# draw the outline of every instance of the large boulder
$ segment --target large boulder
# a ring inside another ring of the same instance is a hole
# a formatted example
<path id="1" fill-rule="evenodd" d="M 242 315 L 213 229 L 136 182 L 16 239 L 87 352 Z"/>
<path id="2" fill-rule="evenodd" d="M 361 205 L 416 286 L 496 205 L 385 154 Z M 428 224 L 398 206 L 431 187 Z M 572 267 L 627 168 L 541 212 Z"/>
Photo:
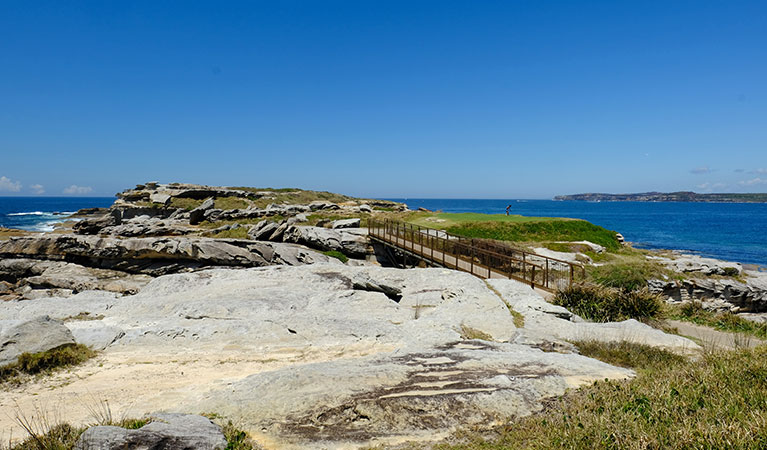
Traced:
<path id="1" fill-rule="evenodd" d="M 200 223 L 205 219 L 206 213 L 214 208 L 214 198 L 208 198 L 199 206 L 190 211 L 189 216 L 189 221 L 190 225 L 196 225 Z"/>
<path id="2" fill-rule="evenodd" d="M 151 422 L 139 429 L 127 429 L 114 426 L 97 426 L 87 429 L 81 436 L 75 445 L 75 450 L 112 450 L 135 449 L 158 450 L 224 450 L 227 446 L 227 442 L 220 427 L 203 416 L 183 414 L 161 413 L 151 414 Z"/>
<path id="3" fill-rule="evenodd" d="M 305 226 L 291 226 L 284 234 L 283 238 L 285 242 L 293 242 L 302 244 L 306 246 L 324 251 L 328 251 L 332 250 L 339 251 L 349 256 L 354 257 L 361 258 L 365 257 L 368 251 L 369 242 L 366 229 L 344 230 L 336 230 L 319 227 Z"/>
<path id="4" fill-rule="evenodd" d="M 19 356 L 23 353 L 36 353 L 50 350 L 68 344 L 74 344 L 75 340 L 69 329 L 60 322 L 52 319 L 48 316 L 42 316 L 14 324 L 6 319 L 5 325 L 0 320 L 0 368 L 17 362 Z"/>
<path id="5" fill-rule="evenodd" d="M 349 219 L 343 219 L 334 221 L 331 226 L 332 229 L 357 228 L 361 227 L 360 226 L 361 220 L 358 218 L 351 218 Z"/>

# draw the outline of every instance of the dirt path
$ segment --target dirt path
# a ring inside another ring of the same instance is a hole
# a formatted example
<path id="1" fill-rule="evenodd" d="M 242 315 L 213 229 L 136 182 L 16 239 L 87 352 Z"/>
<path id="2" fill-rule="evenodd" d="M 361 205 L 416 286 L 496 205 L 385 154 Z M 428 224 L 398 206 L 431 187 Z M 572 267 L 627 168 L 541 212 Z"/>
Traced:
<path id="1" fill-rule="evenodd" d="M 693 338 L 698 341 L 703 347 L 710 348 L 738 349 L 741 348 L 753 348 L 758 346 L 767 344 L 767 342 L 758 338 L 740 333 L 723 332 L 712 328 L 683 321 L 673 320 L 667 320 L 668 325 L 677 329 L 680 335 Z"/>

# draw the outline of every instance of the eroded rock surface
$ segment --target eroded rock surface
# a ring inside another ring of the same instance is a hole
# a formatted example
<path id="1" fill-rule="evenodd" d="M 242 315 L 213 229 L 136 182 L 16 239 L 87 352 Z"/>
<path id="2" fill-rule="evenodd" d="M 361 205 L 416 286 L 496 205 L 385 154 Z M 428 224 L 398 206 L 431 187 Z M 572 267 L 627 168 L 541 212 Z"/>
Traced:
<path id="1" fill-rule="evenodd" d="M 565 310 L 547 304 L 537 293 L 512 280 L 494 280 L 488 283 L 469 274 L 443 269 L 393 269 L 326 264 L 209 270 L 160 276 L 129 297 L 103 291 L 84 291 L 70 297 L 0 303 L 0 320 L 32 319 L 44 313 L 56 318 L 93 318 L 65 322 L 76 338 L 104 350 L 100 359 L 76 368 L 70 377 L 56 382 L 56 390 L 40 389 L 34 398 L 20 391 L 0 396 L 0 408 L 34 408 L 35 402 L 55 399 L 66 404 L 68 417 L 74 422 L 87 421 L 90 413 L 75 401 L 85 395 L 108 399 L 115 412 L 130 408 L 132 416 L 159 410 L 188 413 L 214 412 L 236 422 L 267 448 L 353 448 L 377 443 L 390 444 L 410 439 L 435 439 L 462 426 L 486 426 L 511 416 L 521 416 L 541 410 L 545 399 L 560 395 L 568 388 L 606 378 L 627 378 L 633 373 L 576 354 L 564 340 L 592 336 L 605 339 L 640 337 L 645 342 L 675 348 L 694 347 L 692 342 L 651 329 L 620 324 L 583 324 Z M 516 328 L 507 305 L 511 305 L 525 316 L 525 328 Z M 16 426 L 0 417 L 0 428 Z"/>
<path id="2" fill-rule="evenodd" d="M 15 363 L 22 353 L 36 353 L 50 350 L 64 345 L 76 343 L 72 334 L 61 322 L 54 320 L 47 316 L 41 316 L 19 321 L 15 317 L 7 316 L 0 318 L 0 367 Z"/>

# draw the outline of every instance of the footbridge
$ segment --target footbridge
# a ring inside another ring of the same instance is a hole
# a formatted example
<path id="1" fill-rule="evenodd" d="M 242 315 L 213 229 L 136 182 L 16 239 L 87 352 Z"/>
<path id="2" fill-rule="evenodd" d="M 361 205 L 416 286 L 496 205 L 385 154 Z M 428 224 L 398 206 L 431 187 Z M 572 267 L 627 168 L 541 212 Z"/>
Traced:
<path id="1" fill-rule="evenodd" d="M 392 220 L 382 220 L 370 218 L 368 222 L 369 237 L 375 242 L 379 243 L 422 261 L 429 265 L 461 270 L 482 278 L 503 278 L 514 279 L 528 284 L 532 287 L 551 292 L 565 288 L 577 280 L 585 276 L 585 268 L 581 265 L 524 251 L 507 246 L 494 241 L 461 237 L 440 230 Z"/>

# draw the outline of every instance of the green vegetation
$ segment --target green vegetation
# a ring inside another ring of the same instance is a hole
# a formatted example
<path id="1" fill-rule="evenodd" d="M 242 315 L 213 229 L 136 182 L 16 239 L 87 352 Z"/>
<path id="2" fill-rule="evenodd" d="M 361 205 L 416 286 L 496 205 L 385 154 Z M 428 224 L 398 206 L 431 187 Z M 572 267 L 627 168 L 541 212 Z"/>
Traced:
<path id="1" fill-rule="evenodd" d="M 224 230 L 211 235 L 211 237 L 222 239 L 248 239 L 248 228 L 244 227 L 240 227 L 232 229 Z"/>
<path id="2" fill-rule="evenodd" d="M 87 321 L 100 320 L 104 318 L 104 315 L 99 314 L 95 315 L 92 315 L 88 312 L 81 312 L 76 315 L 72 316 L 68 316 L 62 319 L 63 322 L 80 321 Z"/>
<path id="3" fill-rule="evenodd" d="M 632 261 L 617 261 L 599 266 L 590 266 L 588 269 L 589 277 L 595 282 L 605 286 L 630 290 L 638 289 L 646 287 L 648 279 L 662 279 L 674 274 L 659 263 L 648 261 L 643 258 Z"/>
<path id="4" fill-rule="evenodd" d="M 40 373 L 50 373 L 56 369 L 73 366 L 81 363 L 95 356 L 96 352 L 84 345 L 80 344 L 67 344 L 47 351 L 36 353 L 22 353 L 19 357 L 16 363 L 0 368 L 0 382 L 17 384 L 23 381 L 25 375 L 32 375 Z"/>
<path id="5" fill-rule="evenodd" d="M 66 423 L 58 424 L 51 427 L 46 432 L 37 432 L 31 424 L 22 422 L 22 425 L 26 430 L 29 435 L 25 440 L 17 444 L 7 446 L 7 450 L 68 450 L 73 449 L 75 444 L 81 435 L 87 429 L 84 427 L 74 427 Z M 5 448 L 1 443 L 0 448 Z"/>
<path id="6" fill-rule="evenodd" d="M 675 364 L 685 362 L 686 358 L 677 354 L 663 349 L 625 341 L 608 343 L 596 341 L 579 341 L 574 343 L 582 355 L 601 360 L 610 364 L 622 367 L 631 368 L 657 367 L 668 364 Z"/>
<path id="7" fill-rule="evenodd" d="M 264 220 L 279 222 L 285 219 L 285 217 L 280 215 L 274 215 L 272 216 L 268 216 L 256 218 L 233 219 L 223 220 L 218 220 L 214 222 L 208 221 L 207 220 L 199 224 L 199 227 L 205 229 L 213 229 L 221 227 L 225 225 L 232 225 L 236 224 L 243 225 L 249 225 L 256 224 Z"/>
<path id="8" fill-rule="evenodd" d="M 749 321 L 729 312 L 716 312 L 705 310 L 699 302 L 689 302 L 680 306 L 668 307 L 669 311 L 668 314 L 669 318 L 673 319 L 686 321 L 714 328 L 721 331 L 742 333 L 754 336 L 763 339 L 767 339 L 767 324 Z"/>
<path id="9" fill-rule="evenodd" d="M 295 189 L 270 189 L 248 188 L 237 188 L 253 192 L 268 191 L 275 195 L 252 199 L 254 206 L 260 208 L 265 208 L 268 204 L 275 203 L 298 204 L 308 204 L 314 201 L 320 200 L 335 203 L 342 203 L 356 200 L 344 195 L 328 192 L 299 190 Z"/>
<path id="10" fill-rule="evenodd" d="M 547 243 L 544 243 L 543 246 L 548 249 L 553 251 L 562 252 L 573 252 L 572 245 L 567 243 L 557 242 L 551 242 Z"/>
<path id="11" fill-rule="evenodd" d="M 246 432 L 234 426 L 232 422 L 228 421 L 225 425 L 222 426 L 222 430 L 226 439 L 227 443 L 225 450 L 252 450 L 259 448 Z"/>
<path id="12" fill-rule="evenodd" d="M 347 256 L 342 253 L 338 251 L 333 250 L 327 251 L 321 252 L 327 256 L 335 258 L 339 260 L 344 263 L 346 263 L 349 259 Z"/>
<path id="13" fill-rule="evenodd" d="M 170 201 L 170 205 L 168 206 L 175 208 L 179 208 L 187 210 L 191 210 L 196 208 L 202 204 L 203 200 L 194 199 L 190 198 L 183 198 L 173 197 Z"/>
<path id="14" fill-rule="evenodd" d="M 214 201 L 214 208 L 225 210 L 244 209 L 248 208 L 251 204 L 248 200 L 236 197 L 217 197 Z"/>
<path id="15" fill-rule="evenodd" d="M 661 317 L 663 313 L 663 303 L 660 296 L 651 292 L 645 288 L 631 291 L 588 283 L 579 283 L 558 292 L 553 301 L 554 304 L 562 306 L 574 313 L 586 319 L 598 322 L 621 321 L 631 318 L 645 321 Z"/>
<path id="16" fill-rule="evenodd" d="M 621 351 L 635 353 L 619 360 L 628 365 L 633 365 L 637 371 L 637 378 L 625 381 L 600 381 L 567 394 L 540 414 L 512 421 L 490 433 L 469 432 L 459 435 L 460 443 L 437 445 L 440 450 L 457 449 L 489 450 L 498 449 L 672 449 L 761 449 L 767 447 L 767 348 L 705 354 L 700 361 L 689 361 L 666 354 L 661 350 L 632 345 L 626 346 L 606 345 L 606 349 L 595 349 L 581 343 L 583 352 L 596 356 L 603 355 L 610 362 L 616 362 L 615 355 Z"/>
<path id="17" fill-rule="evenodd" d="M 465 237 L 520 242 L 573 241 L 587 240 L 601 245 L 610 250 L 616 250 L 621 247 L 613 232 L 582 220 L 571 219 L 494 215 L 467 213 L 456 214 L 444 213 L 424 214 L 412 214 L 406 220 L 417 225 L 441 228 L 450 233 Z"/>

